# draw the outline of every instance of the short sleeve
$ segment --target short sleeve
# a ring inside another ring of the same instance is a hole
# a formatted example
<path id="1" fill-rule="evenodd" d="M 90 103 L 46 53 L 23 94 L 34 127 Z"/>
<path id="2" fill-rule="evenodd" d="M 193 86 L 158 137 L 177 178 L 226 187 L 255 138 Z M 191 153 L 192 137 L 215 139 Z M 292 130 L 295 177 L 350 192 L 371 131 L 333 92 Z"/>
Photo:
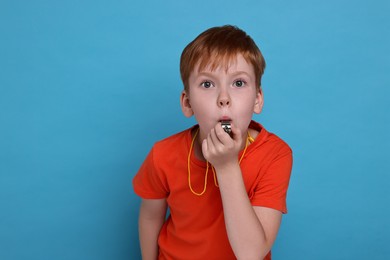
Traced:
<path id="1" fill-rule="evenodd" d="M 257 184 L 252 198 L 251 199 L 251 204 L 254 206 L 259 206 L 271 208 L 278 210 L 285 214 L 287 213 L 286 197 L 292 168 L 292 153 L 291 149 L 287 146 L 279 152 L 275 158 L 271 162 L 265 170 Z"/>
<path id="2" fill-rule="evenodd" d="M 157 168 L 154 158 L 154 149 L 152 149 L 141 166 L 135 177 L 133 179 L 133 188 L 135 193 L 139 196 L 146 199 L 157 199 L 166 198 L 168 194 L 168 191 L 165 178 L 162 171 Z"/>

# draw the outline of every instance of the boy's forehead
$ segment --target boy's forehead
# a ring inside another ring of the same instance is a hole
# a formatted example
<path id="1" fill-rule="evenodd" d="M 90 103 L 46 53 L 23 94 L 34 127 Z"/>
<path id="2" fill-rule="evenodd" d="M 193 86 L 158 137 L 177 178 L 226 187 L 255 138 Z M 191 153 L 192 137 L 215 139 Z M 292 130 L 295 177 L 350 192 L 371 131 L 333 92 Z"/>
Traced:
<path id="1" fill-rule="evenodd" d="M 212 71 L 223 69 L 226 73 L 230 69 L 234 69 L 241 65 L 247 65 L 246 67 L 250 68 L 250 70 L 253 70 L 253 66 L 244 58 L 242 54 L 238 53 L 239 54 L 230 55 L 226 55 L 222 56 L 222 55 L 217 56 L 205 57 L 201 57 L 194 67 L 193 72 L 201 73 L 202 72 L 214 72 Z"/>

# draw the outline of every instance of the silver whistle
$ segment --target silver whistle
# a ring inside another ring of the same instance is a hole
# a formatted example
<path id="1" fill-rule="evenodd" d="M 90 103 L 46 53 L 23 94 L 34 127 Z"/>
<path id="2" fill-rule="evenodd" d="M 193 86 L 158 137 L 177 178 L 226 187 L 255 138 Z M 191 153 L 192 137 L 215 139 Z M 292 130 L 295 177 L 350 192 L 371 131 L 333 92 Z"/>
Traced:
<path id="1" fill-rule="evenodd" d="M 232 132 L 231 131 L 231 126 L 230 121 L 221 121 L 221 125 L 225 132 L 229 134 L 230 136 Z"/>

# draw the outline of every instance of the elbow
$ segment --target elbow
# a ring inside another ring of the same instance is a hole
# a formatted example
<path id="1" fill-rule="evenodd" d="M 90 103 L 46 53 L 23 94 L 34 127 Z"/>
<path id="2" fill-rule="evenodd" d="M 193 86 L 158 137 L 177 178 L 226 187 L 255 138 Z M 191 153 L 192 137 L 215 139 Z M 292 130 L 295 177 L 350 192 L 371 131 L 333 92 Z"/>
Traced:
<path id="1" fill-rule="evenodd" d="M 268 253 L 268 252 L 264 254 L 260 253 L 259 252 L 259 251 L 256 252 L 252 254 L 253 253 L 244 253 L 240 255 L 236 255 L 236 258 L 239 260 L 263 260 Z"/>
<path id="2" fill-rule="evenodd" d="M 237 259 L 240 260 L 263 260 L 267 255 L 270 251 L 271 249 L 269 246 L 265 245 L 257 245 L 257 246 L 249 248 L 243 248 L 234 252 Z"/>

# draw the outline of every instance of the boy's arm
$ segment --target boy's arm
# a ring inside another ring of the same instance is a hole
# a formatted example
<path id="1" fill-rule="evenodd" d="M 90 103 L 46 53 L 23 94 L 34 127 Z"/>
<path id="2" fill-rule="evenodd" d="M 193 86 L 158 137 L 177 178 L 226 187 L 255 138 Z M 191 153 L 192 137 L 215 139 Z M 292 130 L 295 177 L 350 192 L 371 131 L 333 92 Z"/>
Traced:
<path id="1" fill-rule="evenodd" d="M 238 259 L 263 259 L 270 250 L 274 242 L 281 222 L 282 212 L 273 209 L 262 207 L 253 207 L 251 204 L 247 194 L 238 160 L 238 152 L 241 148 L 244 141 L 238 129 L 233 129 L 235 133 L 234 140 L 224 133 L 220 125 L 217 125 L 203 142 L 202 147 L 202 152 L 205 157 L 215 168 L 221 195 L 226 228 L 230 244 L 235 254 Z"/>
<path id="2" fill-rule="evenodd" d="M 142 259 L 145 260 L 154 260 L 158 258 L 158 246 L 157 242 L 159 233 L 163 224 L 165 220 L 167 209 L 167 204 L 165 199 L 142 199 L 140 210 L 139 219 L 139 236 L 141 249 Z"/>
<path id="3" fill-rule="evenodd" d="M 253 207 L 249 201 L 242 178 L 240 169 L 238 163 L 237 166 L 231 166 L 225 169 L 216 169 L 222 199 L 225 222 L 229 241 L 235 254 L 238 259 L 263 259 L 270 250 L 275 240 L 281 222 L 282 212 L 270 208 L 260 207 Z"/>

